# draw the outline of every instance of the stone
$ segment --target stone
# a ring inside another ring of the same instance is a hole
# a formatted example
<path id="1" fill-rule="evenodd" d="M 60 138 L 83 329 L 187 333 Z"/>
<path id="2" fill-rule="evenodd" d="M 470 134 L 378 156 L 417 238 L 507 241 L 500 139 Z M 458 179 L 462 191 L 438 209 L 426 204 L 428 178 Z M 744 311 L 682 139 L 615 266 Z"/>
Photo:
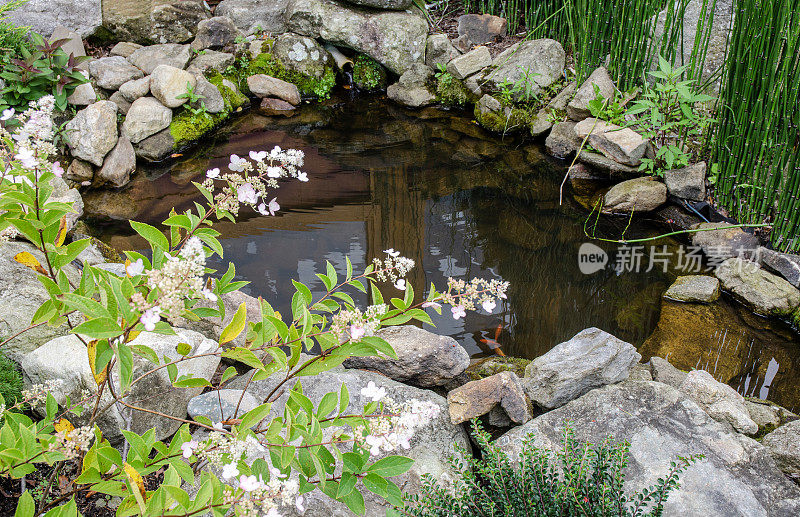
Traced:
<path id="1" fill-rule="evenodd" d="M 652 356 L 649 361 L 651 374 L 652 374 L 653 380 L 669 385 L 675 388 L 679 388 L 688 374 L 675 367 L 665 359 L 656 356 Z"/>
<path id="2" fill-rule="evenodd" d="M 162 104 L 169 108 L 176 108 L 189 101 L 188 97 L 183 96 L 188 93 L 189 89 L 194 89 L 197 83 L 195 76 L 184 70 L 168 65 L 160 65 L 153 70 L 150 79 L 150 90 L 152 95 Z"/>
<path id="3" fill-rule="evenodd" d="M 224 16 L 230 18 L 237 28 L 248 34 L 252 34 L 258 29 L 275 34 L 286 32 L 284 16 L 288 0 L 272 0 L 268 2 L 261 0 L 224 0 L 217 5 L 215 12 L 216 16 Z"/>
<path id="4" fill-rule="evenodd" d="M 476 73 L 492 64 L 492 59 L 487 47 L 480 46 L 451 60 L 447 65 L 446 69 L 455 79 L 462 80 Z"/>
<path id="5" fill-rule="evenodd" d="M 200 100 L 192 104 L 192 108 L 198 108 L 204 105 L 207 112 L 213 114 L 219 113 L 225 110 L 225 102 L 221 93 L 217 87 L 210 82 L 202 75 L 196 75 L 196 84 L 193 92 L 200 97 Z"/>
<path id="6" fill-rule="evenodd" d="M 112 94 L 108 99 L 109 101 L 114 103 L 117 107 L 117 111 L 123 116 L 127 115 L 132 103 L 125 98 L 118 90 Z"/>
<path id="7" fill-rule="evenodd" d="M 260 98 L 269 97 L 277 97 L 296 106 L 300 103 L 301 99 L 299 91 L 296 85 L 264 74 L 258 74 L 247 77 L 248 87 L 253 94 Z"/>
<path id="8" fill-rule="evenodd" d="M 647 366 L 640 363 L 636 363 L 630 370 L 628 380 L 633 381 L 652 381 L 653 379 L 652 374 Z"/>
<path id="9" fill-rule="evenodd" d="M 140 35 L 140 39 L 144 38 L 158 44 L 173 43 L 182 43 L 190 41 L 195 35 L 198 28 L 198 24 L 204 20 L 209 18 L 210 14 L 204 2 L 196 0 L 181 0 L 167 3 L 155 4 L 151 11 L 145 33 Z"/>
<path id="10" fill-rule="evenodd" d="M 150 85 L 151 77 L 147 76 L 140 79 L 132 80 L 125 83 L 119 87 L 119 92 L 127 101 L 131 103 L 138 99 L 147 95 L 150 91 Z"/>
<path id="11" fill-rule="evenodd" d="M 754 235 L 743 231 L 740 227 L 734 226 L 730 223 L 708 223 L 704 222 L 693 227 L 696 231 L 692 237 L 692 245 L 701 248 L 706 255 L 718 264 L 726 259 L 741 256 L 749 259 L 760 246 L 758 238 Z"/>
<path id="12" fill-rule="evenodd" d="M 486 114 L 494 112 L 498 112 L 502 109 L 502 105 L 500 101 L 491 96 L 487 94 L 481 97 L 476 105 L 476 106 L 480 114 Z"/>
<path id="13" fill-rule="evenodd" d="M 466 14 L 458 17 L 458 21 L 457 30 L 460 37 L 466 36 L 470 43 L 474 45 L 478 45 L 495 41 L 498 38 L 506 35 L 508 22 L 505 18 L 488 14 Z"/>
<path id="14" fill-rule="evenodd" d="M 568 104 L 575 95 L 577 88 L 577 83 L 571 82 L 566 86 L 552 99 L 548 103 L 547 108 L 552 111 L 565 111 Z"/>
<path id="15" fill-rule="evenodd" d="M 464 80 L 464 85 L 467 89 L 476 98 L 480 98 L 484 93 L 479 79 L 477 75 L 473 75 Z"/>
<path id="16" fill-rule="evenodd" d="M 74 106 L 87 106 L 95 102 L 99 99 L 91 82 L 87 82 L 76 87 L 72 94 L 67 99 L 68 103 Z"/>
<path id="17" fill-rule="evenodd" d="M 426 66 L 421 64 L 417 64 L 412 67 L 401 76 L 397 83 L 390 85 L 387 89 L 387 97 L 401 104 L 412 107 L 419 107 L 431 105 L 435 102 L 436 97 L 431 91 L 428 85 L 433 76 L 432 70 Z"/>
<path id="18" fill-rule="evenodd" d="M 133 102 L 123 123 L 121 133 L 129 139 L 131 143 L 136 144 L 148 137 L 155 134 L 164 129 L 169 127 L 172 120 L 172 110 L 166 107 L 153 97 L 142 97 Z"/>
<path id="19" fill-rule="evenodd" d="M 350 396 L 350 403 L 346 412 L 360 411 L 370 400 L 360 393 L 371 381 L 387 390 L 387 395 L 400 403 L 414 399 L 433 402 L 440 408 L 439 414 L 430 420 L 428 425 L 417 430 L 412 439 L 408 450 L 402 450 L 402 455 L 413 459 L 414 463 L 408 472 L 391 480 L 408 493 L 420 492 L 423 474 L 430 474 L 433 478 L 446 481 L 455 479 L 457 475 L 448 461 L 449 456 L 461 457 L 457 447 L 464 449 L 470 454 L 471 449 L 467 435 L 462 426 L 453 425 L 449 419 L 446 399 L 431 391 L 404 385 L 376 373 L 359 370 L 327 371 L 318 375 L 299 378 L 304 393 L 316 407 L 326 393 L 333 392 L 338 393 L 342 384 L 347 386 Z M 305 517 L 345 517 L 353 515 L 343 504 L 332 500 L 318 491 L 304 495 Z M 268 379 L 252 382 L 247 391 L 260 401 L 264 400 L 276 385 L 278 376 L 274 376 Z M 388 504 L 384 499 L 365 491 L 364 496 L 367 516 L 382 516 L 386 514 Z M 268 420 L 282 415 L 285 401 L 288 397 L 287 389 L 274 401 Z M 283 507 L 282 512 L 288 516 L 297 516 L 293 508 Z M 371 461 L 384 457 L 383 453 L 379 456 L 374 456 Z M 324 433 L 333 432 L 329 427 Z"/>
<path id="20" fill-rule="evenodd" d="M 231 19 L 225 16 L 216 16 L 200 22 L 197 27 L 197 32 L 194 39 L 191 44 L 191 48 L 198 51 L 209 49 L 219 49 L 233 43 L 240 32 Z"/>
<path id="21" fill-rule="evenodd" d="M 557 158 L 562 159 L 567 159 L 575 154 L 581 142 L 576 136 L 574 131 L 575 123 L 570 121 L 563 121 L 565 122 L 556 123 L 547 137 L 545 141 L 545 146 L 548 153 Z"/>
<path id="22" fill-rule="evenodd" d="M 582 331 L 568 341 L 559 344 L 545 354 L 533 360 L 526 368 L 523 381 L 526 393 L 535 404 L 547 409 L 559 407 L 593 389 L 608 384 L 616 383 L 626 379 L 632 366 L 638 363 L 642 357 L 631 344 L 623 341 L 608 333 L 596 328 L 590 328 Z"/>
<path id="23" fill-rule="evenodd" d="M 27 26 L 41 35 L 52 34 L 59 26 L 76 32 L 83 38 L 95 35 L 103 24 L 101 0 L 30 0 L 3 14 L 3 17 L 16 26 Z M 9 0 L 3 0 L 0 4 L 6 4 Z"/>
<path id="24" fill-rule="evenodd" d="M 762 247 L 759 247 L 755 253 L 762 265 L 779 274 L 791 284 L 796 287 L 800 287 L 800 255 L 786 254 Z"/>
<path id="25" fill-rule="evenodd" d="M 607 157 L 619 163 L 630 166 L 636 166 L 640 165 L 649 145 L 649 139 L 644 138 L 630 128 L 625 128 L 591 117 L 578 122 L 575 127 L 576 136 L 582 141 L 588 136 L 588 143 Z"/>
<path id="26" fill-rule="evenodd" d="M 376 61 L 396 74 L 401 75 L 415 63 L 423 63 L 428 32 L 428 24 L 424 15 L 416 7 L 405 11 L 377 11 L 354 8 L 349 9 L 332 0 L 289 0 L 285 13 L 286 26 L 290 31 L 313 38 L 320 38 L 334 45 L 348 47 L 372 57 Z"/>
<path id="27" fill-rule="evenodd" d="M 450 419 L 453 424 L 459 424 L 484 415 L 489 415 L 489 423 L 494 426 L 505 427 L 512 424 L 519 425 L 524 424 L 532 418 L 531 409 L 521 381 L 514 373 L 506 371 L 478 380 L 469 382 L 449 392 L 447 397 Z"/>
<path id="28" fill-rule="evenodd" d="M 795 479 L 800 478 L 800 420 L 795 420 L 779 427 L 764 437 L 762 443 L 770 452 L 775 459 L 780 469 L 789 476 Z"/>
<path id="29" fill-rule="evenodd" d="M 566 54 L 560 43 L 551 39 L 537 39 L 524 41 L 516 44 L 504 51 L 494 59 L 491 71 L 484 76 L 490 88 L 498 90 L 504 82 L 526 86 L 531 95 L 536 95 L 544 88 L 548 87 L 562 77 L 566 61 Z"/>
<path id="30" fill-rule="evenodd" d="M 367 7 L 379 9 L 404 10 L 409 8 L 412 4 L 412 0 L 346 0 L 347 3 Z"/>
<path id="31" fill-rule="evenodd" d="M 664 178 L 669 194 L 673 195 L 677 197 L 694 201 L 703 201 L 705 198 L 705 186 L 706 166 L 706 162 L 701 162 L 679 169 L 665 171 Z"/>
<path id="32" fill-rule="evenodd" d="M 614 83 L 605 67 L 597 67 L 592 73 L 577 90 L 574 97 L 569 102 L 566 107 L 566 111 L 569 118 L 576 121 L 580 121 L 592 115 L 588 107 L 588 103 L 596 98 L 597 94 L 595 93 L 594 86 L 599 87 L 599 93 L 606 99 L 613 98 L 616 88 Z"/>
<path id="33" fill-rule="evenodd" d="M 111 56 L 93 60 L 89 64 L 89 71 L 97 86 L 109 90 L 116 90 L 123 84 L 131 80 L 142 78 L 144 75 L 140 69 L 130 63 L 126 58 L 119 56 Z"/>
<path id="34" fill-rule="evenodd" d="M 50 182 L 53 189 L 50 198 L 50 202 L 60 202 L 68 204 L 72 206 L 72 212 L 67 213 L 65 219 L 67 231 L 71 231 L 75 226 L 78 220 L 83 216 L 84 210 L 84 205 L 82 197 L 77 189 L 70 187 L 63 178 L 55 177 Z"/>
<path id="35" fill-rule="evenodd" d="M 758 399 L 751 399 L 745 398 L 744 403 L 750 417 L 758 426 L 759 434 L 771 431 L 781 425 L 782 421 L 781 408 L 772 404 L 767 401 L 762 401 Z"/>
<path id="36" fill-rule="evenodd" d="M 110 56 L 119 56 L 127 58 L 131 55 L 137 50 L 144 46 L 137 43 L 121 41 L 115 44 L 110 51 Z"/>
<path id="37" fill-rule="evenodd" d="M 108 153 L 101 168 L 95 176 L 94 186 L 109 185 L 116 188 L 122 187 L 130 181 L 130 176 L 136 171 L 136 156 L 132 145 L 129 139 L 123 136 L 118 139 L 117 145 Z"/>
<path id="38" fill-rule="evenodd" d="M 82 38 L 80 34 L 63 26 L 57 26 L 48 41 L 51 44 L 59 40 L 66 40 L 60 47 L 68 56 L 81 57 L 85 57 L 86 53 Z M 81 70 L 87 70 L 89 64 L 85 61 L 75 67 Z"/>
<path id="39" fill-rule="evenodd" d="M 715 274 L 720 280 L 724 289 L 759 314 L 770 316 L 787 316 L 800 306 L 800 291 L 787 281 L 760 268 L 754 263 L 737 258 L 726 259 L 716 270 Z"/>
<path id="40" fill-rule="evenodd" d="M 439 65 L 445 66 L 453 59 L 461 55 L 455 48 L 449 38 L 446 34 L 433 34 L 427 37 L 426 43 L 425 64 L 432 69 L 437 69 Z"/>
<path id="41" fill-rule="evenodd" d="M 187 407 L 187 413 L 193 419 L 202 416 L 209 418 L 214 423 L 242 417 L 243 415 L 259 406 L 260 402 L 251 394 L 239 389 L 220 389 L 198 395 L 189 400 Z"/>
<path id="42" fill-rule="evenodd" d="M 137 157 L 138 157 L 150 162 L 157 162 L 166 159 L 174 152 L 175 146 L 175 140 L 168 128 L 157 133 L 142 140 L 134 146 Z"/>
<path id="43" fill-rule="evenodd" d="M 468 376 L 469 380 L 478 380 L 501 372 L 508 371 L 515 373 L 520 378 L 524 376 L 525 368 L 531 361 L 523 358 L 504 356 L 492 356 L 472 362 L 465 372 Z"/>
<path id="44" fill-rule="evenodd" d="M 75 182 L 79 184 L 88 181 L 92 181 L 94 174 L 92 164 L 79 159 L 73 159 L 65 173 L 64 178 Z"/>
<path id="45" fill-rule="evenodd" d="M 759 426 L 752 420 L 744 403 L 744 398 L 732 388 L 715 380 L 709 373 L 703 370 L 695 370 L 687 374 L 679 389 L 690 397 L 714 419 L 724 424 L 730 425 L 735 431 L 750 435 L 756 434 Z"/>
<path id="46" fill-rule="evenodd" d="M 556 452 L 561 450 L 566 426 L 574 431 L 574 439 L 581 443 L 600 444 L 611 435 L 616 442 L 627 441 L 629 445 L 624 490 L 628 495 L 650 486 L 669 471 L 671 462 L 695 454 L 702 454 L 706 457 L 689 466 L 680 476 L 680 488 L 670 493 L 664 507 L 664 516 L 788 516 L 800 513 L 800 489 L 780 472 L 768 449 L 749 437 L 729 431 L 726 426 L 713 420 L 692 400 L 675 388 L 656 382 L 626 382 L 594 390 L 562 407 L 544 414 L 500 437 L 495 443 L 514 459 L 518 458 L 525 438 L 532 434 L 534 446 Z"/>
<path id="47" fill-rule="evenodd" d="M 365 369 L 379 372 L 399 382 L 426 388 L 443 385 L 464 371 L 469 365 L 469 353 L 451 337 L 437 335 L 425 330 L 409 325 L 384 328 L 375 335 L 386 340 L 395 350 L 398 359 L 375 357 L 350 357 L 342 364 L 347 368 Z"/>
<path id="48" fill-rule="evenodd" d="M 635 167 L 624 165 L 599 153 L 589 152 L 583 149 L 578 155 L 577 160 L 596 169 L 607 172 L 612 179 L 618 180 L 632 179 L 641 177 L 641 172 Z M 581 144 L 582 140 L 576 137 L 576 150 Z"/>
<path id="49" fill-rule="evenodd" d="M 99 101 L 81 110 L 66 126 L 66 133 L 65 137 L 73 156 L 87 161 L 101 167 L 105 155 L 116 145 L 118 137 L 117 124 L 117 106 L 111 101 Z"/>
<path id="50" fill-rule="evenodd" d="M 210 70 L 215 70 L 221 73 L 234 64 L 235 58 L 233 54 L 223 52 L 219 52 L 211 50 L 207 50 L 203 53 L 194 58 L 188 66 L 186 70 L 193 74 L 204 73 Z"/>
<path id="51" fill-rule="evenodd" d="M 32 253 L 41 265 L 45 263 L 43 255 L 27 242 L 9 241 L 0 246 L 0 319 L 0 333 L 5 339 L 17 334 L 28 327 L 34 315 L 41 305 L 51 298 L 38 279 L 34 271 L 13 259 L 16 255 L 23 252 Z M 20 364 L 25 355 L 54 338 L 68 334 L 71 330 L 66 323 L 58 326 L 42 325 L 29 330 L 11 340 L 2 347 L 3 355 Z M 68 264 L 63 270 L 72 281 L 80 282 L 80 271 L 72 264 Z M 74 326 L 83 320 L 82 315 L 74 314 L 69 319 Z"/>
<path id="52" fill-rule="evenodd" d="M 90 368 L 85 345 L 74 334 L 52 340 L 25 356 L 22 365 L 26 385 L 41 383 L 47 380 L 60 380 L 64 383 L 52 393 L 59 404 L 64 404 L 66 396 L 79 401 L 82 390 L 97 388 Z M 176 345 L 187 342 L 191 348 L 189 355 L 209 354 L 175 363 L 178 370 L 178 377 L 184 376 L 211 379 L 220 361 L 219 357 L 211 354 L 217 348 L 217 344 L 196 332 L 177 328 L 175 336 L 167 336 L 143 331 L 129 346 L 143 345 L 151 348 L 159 358 L 177 359 Z M 172 416 L 185 418 L 188 401 L 202 392 L 203 388 L 173 388 L 166 368 L 162 368 L 133 385 L 127 400 L 131 404 Z M 181 422 L 161 417 L 147 412 L 139 411 L 130 420 L 130 430 L 139 434 L 154 428 L 156 440 L 162 440 L 171 436 L 180 427 Z M 113 404 L 107 411 L 99 416 L 97 423 L 106 438 L 113 442 L 123 439 L 120 429 L 125 429 L 125 422 Z M 134 355 L 133 379 L 152 369 L 154 365 L 142 357 Z M 80 417 L 75 417 L 73 422 L 76 426 L 85 423 L 91 413 L 85 413 Z M 119 374 L 117 362 L 116 374 L 112 376 L 118 385 Z"/>
<path id="53" fill-rule="evenodd" d="M 276 37 L 271 49 L 272 56 L 290 71 L 294 71 L 317 80 L 322 80 L 327 73 L 332 70 L 335 64 L 329 52 L 316 41 L 306 36 L 287 33 Z"/>
<path id="54" fill-rule="evenodd" d="M 606 194 L 603 208 L 603 212 L 645 212 L 653 210 L 664 204 L 666 200 L 667 190 L 664 184 L 649 177 L 643 177 L 624 181 L 612 187 Z"/>
<path id="55" fill-rule="evenodd" d="M 186 68 L 191 58 L 190 45 L 170 44 L 159 44 L 140 48 L 128 57 L 129 61 L 148 75 L 152 74 L 155 68 L 163 64 L 182 69 Z"/>
<path id="56" fill-rule="evenodd" d="M 277 116 L 282 115 L 286 117 L 290 117 L 294 114 L 296 107 L 281 99 L 271 98 L 263 98 L 258 110 L 263 114 L 269 116 Z"/>
<path id="57" fill-rule="evenodd" d="M 667 290 L 664 295 L 669 298 L 677 301 L 686 302 L 701 302 L 708 303 L 716 301 L 720 295 L 720 283 L 718 279 L 714 277 L 702 275 L 679 276 Z"/>
<path id="58" fill-rule="evenodd" d="M 735 9 L 733 0 L 718 0 L 712 4 L 701 0 L 690 0 L 679 6 L 673 6 L 674 12 L 669 14 L 667 7 L 657 15 L 653 36 L 653 41 L 660 41 L 664 36 L 664 28 L 667 17 L 679 15 L 683 26 L 678 25 L 676 34 L 681 34 L 681 41 L 677 42 L 678 53 L 672 65 L 677 66 L 690 65 L 692 59 L 691 55 L 699 29 L 704 42 L 705 57 L 699 83 L 703 83 L 714 76 L 716 77 L 712 84 L 712 89 L 717 90 L 721 82 L 720 73 L 725 64 L 728 50 Z M 657 69 L 658 64 L 655 55 L 651 69 Z M 707 22 L 700 23 L 701 19 L 714 21 L 709 29 Z"/>

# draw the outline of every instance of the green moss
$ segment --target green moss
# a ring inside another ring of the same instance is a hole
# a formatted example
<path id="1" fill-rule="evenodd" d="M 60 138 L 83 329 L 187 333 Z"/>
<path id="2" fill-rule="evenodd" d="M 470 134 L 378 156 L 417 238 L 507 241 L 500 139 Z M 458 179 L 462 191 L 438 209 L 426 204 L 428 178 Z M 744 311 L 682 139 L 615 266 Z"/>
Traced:
<path id="1" fill-rule="evenodd" d="M 21 392 L 23 385 L 23 379 L 15 363 L 0 353 L 0 395 L 7 406 L 10 406 L 22 399 Z"/>
<path id="2" fill-rule="evenodd" d="M 387 74 L 385 70 L 381 65 L 371 58 L 363 54 L 359 54 L 354 61 L 352 75 L 354 84 L 361 90 L 368 91 L 382 90 L 386 88 L 387 84 Z"/>
<path id="3" fill-rule="evenodd" d="M 173 118 L 169 128 L 174 141 L 173 148 L 178 150 L 196 141 L 217 127 L 229 117 L 233 112 L 237 110 L 247 102 L 247 98 L 242 94 L 229 88 L 223 84 L 223 76 L 217 72 L 211 72 L 207 77 L 210 82 L 219 89 L 225 104 L 225 109 L 217 114 L 203 113 L 195 113 L 184 107 Z"/>
<path id="4" fill-rule="evenodd" d="M 521 378 L 524 376 L 525 369 L 531 361 L 527 359 L 512 357 L 488 357 L 477 362 L 469 366 L 466 371 L 471 380 L 479 380 L 504 371 L 511 371 Z"/>
<path id="5" fill-rule="evenodd" d="M 450 73 L 445 72 L 436 75 L 436 87 L 437 101 L 448 106 L 463 106 L 473 100 L 473 96 L 463 82 L 453 77 Z"/>
<path id="6" fill-rule="evenodd" d="M 506 116 L 505 111 L 501 112 L 488 112 L 482 113 L 476 104 L 474 111 L 474 116 L 477 122 L 483 127 L 491 131 L 502 133 L 518 132 L 530 127 L 536 115 L 532 110 L 520 108 L 511 108 L 510 113 Z"/>
<path id="7" fill-rule="evenodd" d="M 300 92 L 302 96 L 311 96 L 319 98 L 328 98 L 332 89 L 336 83 L 336 74 L 332 66 L 326 66 L 322 78 L 313 77 L 287 68 L 270 53 L 266 52 L 259 55 L 251 61 L 247 69 L 246 77 L 259 74 L 264 74 L 295 84 Z"/>

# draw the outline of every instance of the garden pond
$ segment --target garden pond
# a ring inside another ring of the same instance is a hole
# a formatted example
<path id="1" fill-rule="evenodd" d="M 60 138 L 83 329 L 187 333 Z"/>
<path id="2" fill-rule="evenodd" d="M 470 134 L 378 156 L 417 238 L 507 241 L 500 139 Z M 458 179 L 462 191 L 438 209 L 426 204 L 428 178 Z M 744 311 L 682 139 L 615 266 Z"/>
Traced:
<path id="1" fill-rule="evenodd" d="M 206 169 L 227 167 L 230 154 L 247 155 L 250 150 L 269 150 L 275 146 L 303 149 L 309 182 L 286 181 L 276 193 L 281 209 L 274 218 L 244 212 L 238 224 L 218 223 L 226 257 L 212 268 L 225 269 L 229 260 L 236 264 L 237 278 L 251 282 L 243 291 L 264 298 L 283 314 L 290 312 L 291 279 L 299 279 L 318 294 L 325 288 L 315 274 L 324 272 L 327 259 L 344 275 L 347 255 L 360 270 L 390 247 L 418 262 L 409 279 L 419 297 L 432 282 L 442 288 L 449 277 L 500 279 L 510 282 L 509 296 L 490 313 L 470 311 L 464 319 L 454 320 L 446 308 L 441 317 L 431 312 L 438 333 L 454 336 L 475 358 L 497 353 L 533 359 L 587 327 L 598 327 L 638 346 L 645 359 L 658 354 L 681 369 L 703 368 L 744 395 L 770 399 L 792 410 L 800 410 L 800 338 L 787 324 L 758 317 L 726 297 L 711 305 L 674 303 L 661 298 L 678 272 L 673 260 L 665 269 L 652 249 L 676 255 L 680 242 L 665 238 L 645 243 L 639 271 L 615 271 L 619 244 L 589 239 L 585 233 L 609 239 L 651 237 L 663 232 L 652 220 L 603 217 L 588 224 L 592 194 L 601 184 L 575 190 L 567 181 L 559 201 L 567 164 L 544 155 L 542 145 L 490 134 L 471 121 L 471 114 L 434 108 L 412 111 L 393 105 L 377 95 L 303 105 L 292 118 L 262 116 L 254 110 L 239 117 L 200 147 L 165 164 L 141 165 L 133 181 L 122 190 L 85 192 L 86 213 L 103 240 L 118 249 L 142 249 L 146 244 L 128 227 L 129 218 L 158 225 L 172 209 L 185 210 L 201 197 L 191 182 L 203 180 Z M 611 256 L 606 267 L 590 275 L 580 272 L 577 250 L 590 240 Z M 367 305 L 366 294 L 355 299 Z"/>

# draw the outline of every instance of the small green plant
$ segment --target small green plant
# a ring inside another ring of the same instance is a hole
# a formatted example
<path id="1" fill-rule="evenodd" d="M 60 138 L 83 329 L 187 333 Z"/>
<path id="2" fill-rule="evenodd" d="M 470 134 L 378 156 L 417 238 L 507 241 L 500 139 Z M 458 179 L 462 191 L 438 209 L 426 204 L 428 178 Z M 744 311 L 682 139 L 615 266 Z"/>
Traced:
<path id="1" fill-rule="evenodd" d="M 469 93 L 465 85 L 446 70 L 446 66 L 438 62 L 437 67 L 437 72 L 435 72 L 437 99 L 443 104 L 450 106 L 461 106 L 470 102 Z"/>
<path id="2" fill-rule="evenodd" d="M 13 0 L 0 6 L 0 65 L 4 68 L 10 63 L 10 59 L 21 54 L 23 48 L 31 50 L 32 46 L 28 34 L 31 28 L 27 27 L 18 27 L 7 19 L 9 14 L 20 6 L 27 2 L 27 0 Z"/>
<path id="3" fill-rule="evenodd" d="M 352 72 L 353 83 L 360 89 L 366 91 L 372 91 L 382 89 L 386 86 L 387 78 L 386 72 L 381 65 L 371 58 L 363 54 L 359 54 L 355 59 L 353 66 L 353 74 Z"/>
<path id="4" fill-rule="evenodd" d="M 67 107 L 67 97 L 81 84 L 88 80 L 76 66 L 89 58 L 85 56 L 76 57 L 72 54 L 68 55 L 61 48 L 68 40 L 62 39 L 47 43 L 41 35 L 31 32 L 32 49 L 25 46 L 19 48 L 19 55 L 10 59 L 8 65 L 4 66 L 0 76 L 6 83 L 6 87 L 0 91 L 0 109 L 4 110 L 8 108 L 25 109 L 31 101 L 35 101 L 46 95 L 54 95 L 56 109 L 63 112 Z"/>
<path id="5" fill-rule="evenodd" d="M 703 104 L 712 101 L 714 97 L 696 92 L 693 80 L 680 80 L 688 67 L 674 67 L 662 57 L 659 57 L 659 69 L 649 73 L 657 81 L 653 86 L 645 85 L 642 97 L 627 111 L 627 115 L 640 116 L 629 124 L 646 138 L 650 139 L 656 148 L 656 154 L 654 159 L 643 158 L 640 169 L 654 175 L 662 175 L 665 170 L 687 166 L 690 160 L 689 139 L 703 135 L 714 121 L 703 108 Z"/>
<path id="6" fill-rule="evenodd" d="M 200 101 L 206 97 L 198 94 L 194 91 L 194 87 L 187 80 L 186 92 L 182 94 L 176 96 L 177 99 L 187 99 L 189 104 L 196 104 Z"/>
<path id="7" fill-rule="evenodd" d="M 660 516 L 670 492 L 678 488 L 679 474 L 703 455 L 679 457 L 655 484 L 635 494 L 626 495 L 623 489 L 624 477 L 623 471 L 627 465 L 628 445 L 607 440 L 597 445 L 577 443 L 570 428 L 565 429 L 562 447 L 554 453 L 533 446 L 532 436 L 525 438 L 518 462 L 511 460 L 500 447 L 490 442 L 491 436 L 473 419 L 473 434 L 482 451 L 482 459 L 475 459 L 465 453 L 463 462 L 453 461 L 453 467 L 461 473 L 461 478 L 455 482 L 452 490 L 442 487 L 432 476 L 426 475 L 421 494 L 407 498 L 405 514 L 417 517 L 542 517 L 606 516 L 629 517 Z"/>
<path id="8" fill-rule="evenodd" d="M 14 362 L 4 356 L 0 352 L 0 404 L 4 403 L 9 406 L 13 405 L 22 400 L 21 391 L 23 387 L 23 379 Z"/>
<path id="9" fill-rule="evenodd" d="M 598 84 L 591 84 L 594 88 L 595 98 L 588 102 L 588 107 L 593 117 L 620 126 L 625 125 L 625 111 L 624 106 L 620 103 L 621 99 L 616 91 L 613 97 L 607 99 L 601 94 Z"/>

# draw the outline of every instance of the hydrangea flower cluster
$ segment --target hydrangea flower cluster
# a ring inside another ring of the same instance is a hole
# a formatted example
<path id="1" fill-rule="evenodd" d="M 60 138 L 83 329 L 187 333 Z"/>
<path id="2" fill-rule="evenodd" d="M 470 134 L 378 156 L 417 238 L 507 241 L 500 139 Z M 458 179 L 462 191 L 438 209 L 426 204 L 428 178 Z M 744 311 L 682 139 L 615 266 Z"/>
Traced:
<path id="1" fill-rule="evenodd" d="M 35 384 L 26 389 L 22 390 L 21 394 L 23 399 L 33 408 L 39 407 L 46 402 L 48 393 L 52 393 L 58 391 L 63 387 L 64 383 L 63 379 L 48 379 L 43 383 L 39 384 Z"/>
<path id="2" fill-rule="evenodd" d="M 61 452 L 65 456 L 67 460 L 77 459 L 82 454 L 88 452 L 95 437 L 92 427 L 84 426 L 76 429 L 65 429 L 57 431 L 54 435 L 55 440 L 49 444 L 49 450 Z"/>
<path id="3" fill-rule="evenodd" d="M 463 318 L 468 310 L 475 310 L 478 304 L 486 311 L 490 313 L 496 308 L 497 300 L 505 299 L 509 283 L 499 281 L 495 279 L 488 280 L 480 278 L 474 278 L 468 282 L 461 279 L 448 278 L 448 288 L 439 299 L 443 303 L 450 304 L 453 318 L 458 319 Z M 434 302 L 428 302 L 425 306 L 440 305 Z"/>
<path id="4" fill-rule="evenodd" d="M 387 313 L 388 307 L 384 304 L 370 305 L 364 312 L 357 308 L 350 310 L 341 310 L 333 316 L 331 324 L 331 330 L 339 339 L 340 344 L 349 340 L 358 341 L 364 337 L 373 335 L 380 327 L 380 320 L 383 315 Z"/>
<path id="5" fill-rule="evenodd" d="M 415 264 L 414 260 L 406 257 L 400 256 L 400 252 L 393 249 L 383 250 L 388 256 L 384 259 L 374 258 L 373 261 L 376 278 L 381 281 L 389 281 L 393 283 L 397 289 L 405 290 L 405 277 Z"/>
<path id="6" fill-rule="evenodd" d="M 63 175 L 63 169 L 59 163 L 50 164 L 47 159 L 58 152 L 52 142 L 54 128 L 52 120 L 52 113 L 56 103 L 52 95 L 48 95 L 30 103 L 30 107 L 24 112 L 16 116 L 13 109 L 5 110 L 1 118 L 5 122 L 13 118 L 17 124 L 22 125 L 12 134 L 4 127 L 0 127 L 0 139 L 13 138 L 16 142 L 16 153 L 12 155 L 8 148 L 0 148 L 0 179 L 4 179 L 14 183 L 20 183 L 24 181 L 30 184 L 30 179 L 23 175 L 14 175 L 7 167 L 12 161 L 16 161 L 21 167 L 38 175 L 45 170 L 50 170 L 58 176 Z"/>
<path id="7" fill-rule="evenodd" d="M 179 317 L 184 307 L 184 300 L 194 296 L 198 293 L 204 294 L 204 287 L 203 276 L 205 272 L 206 257 L 202 242 L 196 237 L 190 237 L 176 257 L 166 254 L 167 259 L 161 268 L 144 271 L 147 278 L 147 284 L 151 289 L 159 291 L 156 304 L 147 302 L 142 294 L 138 292 L 131 297 L 132 304 L 135 308 L 143 313 L 141 320 L 146 330 L 152 331 L 162 316 L 173 322 Z M 139 272 L 139 268 L 132 268 L 129 272 Z"/>
<path id="8" fill-rule="evenodd" d="M 303 182 L 308 181 L 307 173 L 300 170 L 304 162 L 304 152 L 296 149 L 284 150 L 277 146 L 268 153 L 264 151 L 250 151 L 248 159 L 232 153 L 228 167 L 231 172 L 223 174 L 216 168 L 207 171 L 203 187 L 211 192 L 215 192 L 215 181 L 221 180 L 226 182 L 214 196 L 216 207 L 237 216 L 241 205 L 248 205 L 263 215 L 274 215 L 280 207 L 275 196 L 268 201 L 269 189 L 278 189 L 278 178 L 291 177 Z"/>

